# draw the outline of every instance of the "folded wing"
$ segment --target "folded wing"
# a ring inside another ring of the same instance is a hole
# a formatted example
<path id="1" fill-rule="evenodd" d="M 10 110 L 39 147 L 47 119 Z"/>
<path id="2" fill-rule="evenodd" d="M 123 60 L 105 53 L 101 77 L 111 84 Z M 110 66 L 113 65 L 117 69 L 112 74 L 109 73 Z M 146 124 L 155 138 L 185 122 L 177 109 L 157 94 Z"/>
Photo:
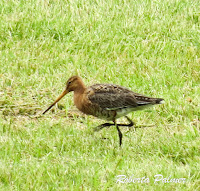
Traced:
<path id="1" fill-rule="evenodd" d="M 145 96 L 141 94 L 135 93 L 128 89 L 121 86 L 110 84 L 95 84 L 97 85 L 90 86 L 90 91 L 94 92 L 90 94 L 89 93 L 88 99 L 93 103 L 97 104 L 102 108 L 108 110 L 112 110 L 128 108 L 135 108 L 141 106 L 157 104 L 160 101 L 156 100 L 160 98 L 152 98 Z"/>

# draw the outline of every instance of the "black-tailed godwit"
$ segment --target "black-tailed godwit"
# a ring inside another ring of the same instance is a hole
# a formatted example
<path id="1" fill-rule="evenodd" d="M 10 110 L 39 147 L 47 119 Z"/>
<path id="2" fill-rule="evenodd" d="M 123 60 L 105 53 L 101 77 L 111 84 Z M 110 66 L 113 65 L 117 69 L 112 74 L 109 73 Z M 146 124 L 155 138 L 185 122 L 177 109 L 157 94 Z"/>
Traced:
<path id="1" fill-rule="evenodd" d="M 92 115 L 96 117 L 110 121 L 113 121 L 113 123 L 105 123 L 97 127 L 96 126 L 96 131 L 106 127 L 114 125 L 117 129 L 119 137 L 119 143 L 121 147 L 122 141 L 122 134 L 118 126 L 134 126 L 132 120 L 126 116 L 130 112 L 144 109 L 145 108 L 156 104 L 160 104 L 165 101 L 161 98 L 153 98 L 140 94 L 134 92 L 124 87 L 118 85 L 108 84 L 97 84 L 87 87 L 84 84 L 82 80 L 79 76 L 73 76 L 69 78 L 66 84 L 66 88 L 63 92 L 54 102 L 50 107 L 46 109 L 43 113 L 44 114 L 50 109 L 64 96 L 69 92 L 74 91 L 74 102 L 76 107 L 85 114 Z M 125 116 L 129 122 L 129 124 L 117 124 L 116 119 L 121 117 Z"/>

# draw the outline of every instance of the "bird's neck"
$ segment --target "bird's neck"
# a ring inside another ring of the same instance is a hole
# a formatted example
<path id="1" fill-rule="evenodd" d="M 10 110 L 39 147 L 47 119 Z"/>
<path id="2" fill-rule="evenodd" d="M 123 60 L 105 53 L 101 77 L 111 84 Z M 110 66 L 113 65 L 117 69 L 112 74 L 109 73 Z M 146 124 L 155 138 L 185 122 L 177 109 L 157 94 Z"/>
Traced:
<path id="1" fill-rule="evenodd" d="M 76 89 L 74 89 L 74 100 L 76 103 L 81 101 L 81 99 L 86 89 L 86 87 L 82 81 L 79 81 Z"/>
<path id="2" fill-rule="evenodd" d="M 86 87 L 82 81 L 79 81 L 79 83 L 76 89 L 74 89 L 74 95 L 77 94 L 75 95 L 82 94 L 83 94 L 86 89 Z"/>
<path id="3" fill-rule="evenodd" d="M 74 103 L 79 110 L 82 111 L 84 97 L 84 93 L 86 88 L 84 87 L 80 87 L 74 91 Z"/>

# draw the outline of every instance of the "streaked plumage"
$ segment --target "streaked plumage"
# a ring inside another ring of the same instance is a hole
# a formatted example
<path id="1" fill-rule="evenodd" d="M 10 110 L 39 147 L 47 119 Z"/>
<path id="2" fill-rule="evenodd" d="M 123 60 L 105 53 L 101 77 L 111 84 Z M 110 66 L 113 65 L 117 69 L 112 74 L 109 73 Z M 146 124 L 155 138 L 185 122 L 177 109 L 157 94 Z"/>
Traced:
<path id="1" fill-rule="evenodd" d="M 120 146 L 122 142 L 122 134 L 118 126 L 132 126 L 133 122 L 127 117 L 130 124 L 117 124 L 116 119 L 120 117 L 125 116 L 130 112 L 140 110 L 152 105 L 164 103 L 162 98 L 152 98 L 141 94 L 135 93 L 128 89 L 124 87 L 118 85 L 108 84 L 97 84 L 87 87 L 85 86 L 83 82 L 79 76 L 73 76 L 67 81 L 66 88 L 64 91 L 48 109 L 43 112 L 43 114 L 45 113 L 63 97 L 63 96 L 72 91 L 74 91 L 74 102 L 77 108 L 84 113 L 89 115 L 93 115 L 93 116 L 111 121 L 115 123 L 106 123 L 101 125 L 96 129 L 100 129 L 107 126 L 115 125 L 118 131 L 120 140 Z"/>

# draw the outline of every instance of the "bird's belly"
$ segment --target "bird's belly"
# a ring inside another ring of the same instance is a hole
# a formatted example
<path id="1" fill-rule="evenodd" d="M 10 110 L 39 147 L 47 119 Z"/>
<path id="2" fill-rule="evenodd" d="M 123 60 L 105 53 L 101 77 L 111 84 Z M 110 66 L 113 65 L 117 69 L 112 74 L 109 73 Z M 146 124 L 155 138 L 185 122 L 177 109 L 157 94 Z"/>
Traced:
<path id="1" fill-rule="evenodd" d="M 115 111 L 109 110 L 104 109 L 94 104 L 90 104 L 89 102 L 84 102 L 84 104 L 80 105 L 76 104 L 76 106 L 79 110 L 85 114 L 94 116 L 101 119 L 108 120 L 113 120 L 115 117 Z"/>
<path id="2" fill-rule="evenodd" d="M 135 110 L 135 108 L 124 108 L 122 109 L 118 109 L 116 112 L 116 118 L 119 118 L 125 116 L 129 113 Z"/>
<path id="3" fill-rule="evenodd" d="M 145 105 L 143 106 L 139 106 L 132 108 L 125 108 L 119 109 L 115 112 L 117 112 L 116 117 L 117 118 L 121 118 L 119 117 L 125 116 L 129 113 L 135 111 L 142 110 L 152 106 L 153 105 Z"/>
<path id="4" fill-rule="evenodd" d="M 113 120 L 127 115 L 128 113 L 139 110 L 142 110 L 148 107 L 149 107 L 149 105 L 147 106 L 142 106 L 131 108 L 114 109 L 112 110 L 104 109 L 100 109 L 93 111 L 95 112 L 93 112 L 89 114 L 99 118 L 107 120 Z"/>
<path id="5" fill-rule="evenodd" d="M 108 120 L 112 120 L 125 116 L 132 111 L 136 110 L 134 109 L 136 108 L 122 108 L 124 109 L 113 110 L 101 109 L 92 114 L 93 115 L 99 118 L 104 119 L 110 121 Z"/>
<path id="6" fill-rule="evenodd" d="M 92 113 L 92 115 L 101 119 L 108 120 L 108 121 L 116 119 L 115 118 L 115 111 L 103 109 L 99 109 L 98 112 L 96 109 L 96 111 Z"/>

